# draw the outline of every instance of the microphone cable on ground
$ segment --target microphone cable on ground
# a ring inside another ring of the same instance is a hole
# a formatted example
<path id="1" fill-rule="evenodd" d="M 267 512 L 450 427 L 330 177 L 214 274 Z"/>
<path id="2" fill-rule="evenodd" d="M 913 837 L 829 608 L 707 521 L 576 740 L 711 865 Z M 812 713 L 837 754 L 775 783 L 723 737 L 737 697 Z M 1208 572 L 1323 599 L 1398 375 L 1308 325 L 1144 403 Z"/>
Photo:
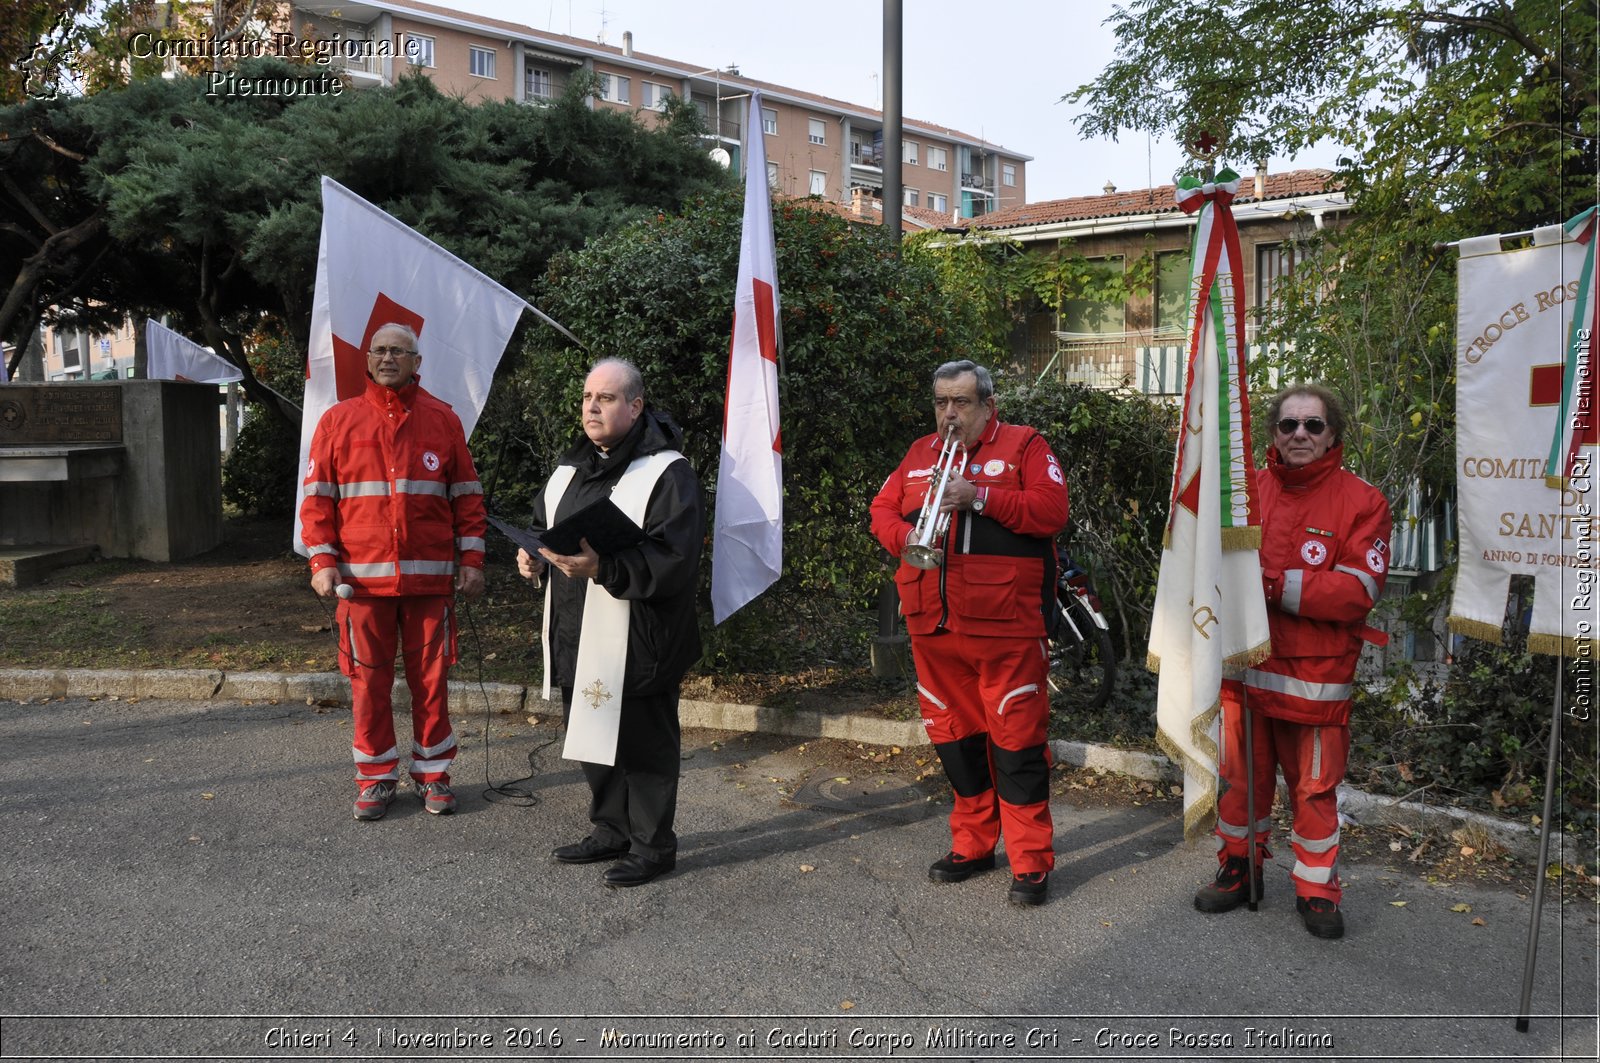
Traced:
<path id="1" fill-rule="evenodd" d="M 538 773 L 536 757 L 555 742 L 554 736 L 531 749 L 527 756 L 529 771 L 528 775 L 497 785 L 492 781 L 489 773 L 490 735 L 493 711 L 483 677 L 484 654 L 471 607 L 468 603 L 462 609 L 475 648 L 476 680 L 484 706 L 483 738 L 484 742 L 484 799 L 486 803 L 506 803 L 525 808 L 536 806 L 540 802 L 532 789 L 521 785 L 534 779 Z"/>

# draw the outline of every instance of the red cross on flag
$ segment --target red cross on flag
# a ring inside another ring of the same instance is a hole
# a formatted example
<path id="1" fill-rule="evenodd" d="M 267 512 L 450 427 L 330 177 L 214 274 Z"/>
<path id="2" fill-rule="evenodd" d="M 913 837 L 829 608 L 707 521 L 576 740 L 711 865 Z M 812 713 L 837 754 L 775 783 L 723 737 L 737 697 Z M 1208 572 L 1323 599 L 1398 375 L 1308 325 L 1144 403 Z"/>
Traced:
<path id="1" fill-rule="evenodd" d="M 494 373 L 526 302 L 487 276 L 328 177 L 322 177 L 323 216 L 308 355 L 300 460 L 294 474 L 297 486 L 293 547 L 303 554 L 299 520 L 302 474 L 315 428 L 323 413 L 337 402 L 362 394 L 366 381 L 366 352 L 373 333 L 386 323 L 403 323 L 417 332 L 422 362 L 417 375 L 424 389 L 453 407 L 469 439 L 490 389 Z"/>
<path id="2" fill-rule="evenodd" d="M 1593 373 L 1584 373 L 1584 382 L 1587 386 L 1587 393 L 1581 390 L 1576 393 L 1578 401 L 1569 403 L 1570 415 L 1565 422 L 1558 420 L 1558 424 L 1571 424 L 1571 433 L 1563 433 L 1564 448 L 1558 442 L 1552 450 L 1565 462 L 1563 473 L 1570 468 L 1579 448 L 1600 445 L 1600 419 L 1594 417 L 1594 386 Z M 1562 363 L 1534 366 L 1530 372 L 1529 389 L 1529 407 L 1559 407 L 1575 393 L 1567 385 L 1566 365 Z"/>

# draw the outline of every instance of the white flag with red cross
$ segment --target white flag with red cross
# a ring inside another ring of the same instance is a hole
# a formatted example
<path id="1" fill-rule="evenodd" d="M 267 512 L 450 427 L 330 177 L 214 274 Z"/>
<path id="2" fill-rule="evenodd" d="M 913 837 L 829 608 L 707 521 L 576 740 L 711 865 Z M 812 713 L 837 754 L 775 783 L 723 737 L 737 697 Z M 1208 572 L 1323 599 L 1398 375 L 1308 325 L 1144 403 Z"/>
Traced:
<path id="1" fill-rule="evenodd" d="M 782 569 L 782 454 L 778 398 L 778 286 L 767 168 L 760 120 L 760 93 L 752 92 L 745 128 L 747 132 L 745 197 L 740 259 L 737 277 L 722 442 L 715 505 L 711 594 L 715 623 L 720 623 L 779 579 Z"/>
<path id="2" fill-rule="evenodd" d="M 417 334 L 422 361 L 417 374 L 424 389 L 452 406 L 469 439 L 484 405 L 497 367 L 526 301 L 487 276 L 333 180 L 322 177 L 323 217 L 308 355 L 300 456 L 296 472 L 294 548 L 304 555 L 299 518 L 303 475 L 314 430 L 323 413 L 337 402 L 362 394 L 366 383 L 366 352 L 373 334 L 386 323 L 406 324 Z"/>

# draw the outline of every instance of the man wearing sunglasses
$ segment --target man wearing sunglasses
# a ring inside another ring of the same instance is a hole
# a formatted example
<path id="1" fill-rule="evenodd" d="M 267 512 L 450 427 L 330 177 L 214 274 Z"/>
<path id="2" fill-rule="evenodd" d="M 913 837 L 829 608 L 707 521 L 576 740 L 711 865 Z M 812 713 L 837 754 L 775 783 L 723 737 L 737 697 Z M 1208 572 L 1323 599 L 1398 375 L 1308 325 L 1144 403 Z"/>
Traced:
<path id="1" fill-rule="evenodd" d="M 1273 656 L 1222 687 L 1224 745 L 1218 766 L 1224 785 L 1218 806 L 1219 871 L 1214 881 L 1196 893 L 1195 908 L 1208 913 L 1228 912 L 1247 900 L 1248 876 L 1254 873 L 1259 897 L 1277 771 L 1281 766 L 1291 797 L 1296 907 L 1310 933 L 1321 938 L 1342 937 L 1341 890 L 1336 867 L 1339 839 L 1337 788 L 1345 774 L 1353 682 L 1363 639 L 1384 641 L 1365 621 L 1382 592 L 1388 568 L 1391 519 L 1388 504 L 1377 488 L 1342 467 L 1343 408 L 1334 393 L 1318 384 L 1293 385 L 1273 399 L 1268 412 L 1273 442 L 1257 481 L 1263 526 L 1261 557 Z M 1252 733 L 1255 831 L 1248 824 L 1244 732 L 1247 715 Z"/>
<path id="2" fill-rule="evenodd" d="M 316 426 L 305 476 L 301 519 L 316 594 L 340 597 L 337 613 L 341 670 L 351 679 L 357 792 L 353 817 L 366 821 L 382 819 L 395 797 L 399 758 L 391 706 L 397 639 L 403 647 L 406 677 L 411 692 L 413 741 L 410 774 L 426 811 L 441 816 L 457 808 L 448 773 L 457 746 L 448 716 L 447 672 L 456 659 L 453 594 L 472 599 L 483 593 L 485 506 L 460 419 L 450 407 L 420 387 L 417 374 L 422 361 L 416 333 L 403 323 L 378 327 L 369 343 L 365 392 L 331 406 Z"/>

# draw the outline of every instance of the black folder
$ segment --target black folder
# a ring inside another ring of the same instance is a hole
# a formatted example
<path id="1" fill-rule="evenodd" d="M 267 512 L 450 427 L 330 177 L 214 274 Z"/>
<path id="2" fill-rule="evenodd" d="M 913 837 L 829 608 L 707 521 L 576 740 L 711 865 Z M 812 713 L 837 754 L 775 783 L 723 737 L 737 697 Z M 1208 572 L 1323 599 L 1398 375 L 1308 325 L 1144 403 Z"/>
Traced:
<path id="1" fill-rule="evenodd" d="M 519 528 L 490 514 L 487 518 L 489 522 L 515 544 L 527 552 L 533 557 L 539 558 L 538 551 L 544 544 L 539 536 L 530 531 Z"/>
<path id="2" fill-rule="evenodd" d="M 631 520 L 606 496 L 569 515 L 541 533 L 535 533 L 513 527 L 491 516 L 491 522 L 516 543 L 536 558 L 541 545 L 560 555 L 575 555 L 581 553 L 580 540 L 586 539 L 598 555 L 610 555 L 644 542 L 646 537 L 642 529 Z"/>
<path id="3" fill-rule="evenodd" d="M 562 519 L 540 535 L 544 545 L 559 555 L 574 555 L 581 552 L 580 539 L 586 539 L 597 554 L 611 555 L 644 542 L 646 537 L 642 529 L 624 514 L 607 495 Z"/>

